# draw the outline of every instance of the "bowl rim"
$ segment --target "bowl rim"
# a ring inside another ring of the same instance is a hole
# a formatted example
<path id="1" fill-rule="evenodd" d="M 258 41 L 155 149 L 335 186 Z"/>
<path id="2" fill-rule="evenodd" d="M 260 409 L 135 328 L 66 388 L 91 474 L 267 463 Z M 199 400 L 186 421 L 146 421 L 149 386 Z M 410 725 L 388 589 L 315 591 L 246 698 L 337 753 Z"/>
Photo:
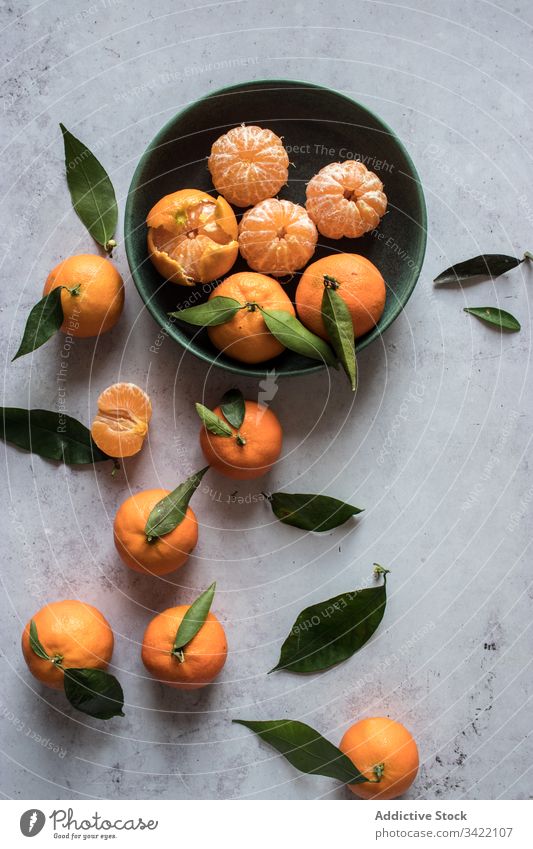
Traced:
<path id="1" fill-rule="evenodd" d="M 412 294 L 421 274 L 427 246 L 427 210 L 425 198 L 417 168 L 405 146 L 394 130 L 378 115 L 365 105 L 336 89 L 309 81 L 279 78 L 264 79 L 243 81 L 211 91 L 193 101 L 173 115 L 160 129 L 145 148 L 134 171 L 128 190 L 124 215 L 124 241 L 127 260 L 135 286 L 144 305 L 158 326 L 186 351 L 211 365 L 242 376 L 263 378 L 273 369 L 245 367 L 236 362 L 221 362 L 216 354 L 211 355 L 194 347 L 193 340 L 184 335 L 180 337 L 174 324 L 162 325 L 151 299 L 145 300 L 142 290 L 141 273 L 133 262 L 133 229 L 131 225 L 133 214 L 134 196 L 140 185 L 140 175 L 149 156 L 160 146 L 160 142 L 177 120 L 185 116 L 202 102 L 238 91 L 246 87 L 287 86 L 301 87 L 327 92 L 357 107 L 375 121 L 397 144 L 409 166 L 414 177 L 415 189 L 420 208 L 420 223 L 421 239 L 415 260 L 416 267 L 402 303 L 396 302 L 381 326 L 375 329 L 376 335 L 368 334 L 355 349 L 359 352 L 383 335 L 404 309 Z M 325 368 L 325 363 L 318 363 L 289 371 L 276 371 L 276 376 L 293 377 L 314 373 Z"/>

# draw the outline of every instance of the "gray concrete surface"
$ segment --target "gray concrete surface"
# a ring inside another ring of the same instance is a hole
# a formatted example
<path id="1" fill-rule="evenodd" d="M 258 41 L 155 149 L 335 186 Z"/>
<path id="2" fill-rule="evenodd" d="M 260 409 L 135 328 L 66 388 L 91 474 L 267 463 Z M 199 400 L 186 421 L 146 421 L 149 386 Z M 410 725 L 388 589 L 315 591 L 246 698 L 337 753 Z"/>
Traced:
<path id="1" fill-rule="evenodd" d="M 158 332 L 131 283 L 122 243 L 115 256 L 128 288 L 125 315 L 115 330 L 96 344 L 78 341 L 70 352 L 66 396 L 69 413 L 89 422 L 100 390 L 120 378 L 147 385 L 155 406 L 150 445 L 113 481 L 107 469 L 68 471 L 9 447 L 1 452 L 7 471 L 2 536 L 2 685 L 0 714 L 3 743 L 3 794 L 17 798 L 349 798 L 349 793 L 327 778 L 301 776 L 231 718 L 300 718 L 337 742 L 350 723 L 361 716 L 387 714 L 407 724 L 418 740 L 422 768 L 408 798 L 532 798 L 531 746 L 531 592 L 527 526 L 533 493 L 527 455 L 531 432 L 530 313 L 531 264 L 495 282 L 435 292 L 431 279 L 448 264 L 486 250 L 517 254 L 533 248 L 531 6 L 519 0 L 397 4 L 338 0 L 285 3 L 86 0 L 2 3 L 2 323 L 4 404 L 52 408 L 58 403 L 61 338 L 11 365 L 28 310 L 38 297 L 49 268 L 66 255 L 96 248 L 72 210 L 63 178 L 59 120 L 96 148 L 112 176 L 122 210 L 135 163 L 158 128 L 182 106 L 215 88 L 248 78 L 283 77 L 305 79 L 339 88 L 378 112 L 403 139 L 422 176 L 429 209 L 428 251 L 420 282 L 405 312 L 383 338 L 360 356 L 361 387 L 353 404 L 341 374 L 280 382 L 273 406 L 285 426 L 285 460 L 265 482 L 238 487 L 241 496 L 269 489 L 325 490 L 367 507 L 361 522 L 320 537 L 273 524 L 265 503 L 227 504 L 233 485 L 215 476 L 194 503 L 202 525 L 200 543 L 189 565 L 167 581 L 151 581 L 126 571 L 114 551 L 110 523 L 128 490 L 175 483 L 179 474 L 201 463 L 193 402 L 204 396 L 213 403 L 232 380 L 165 342 L 156 355 L 149 350 Z M 37 686 L 24 665 L 19 646 L 22 624 L 47 601 L 73 596 L 98 605 L 116 630 L 114 665 L 127 693 L 126 718 L 102 725 L 70 710 L 61 695 Z M 366 582 L 374 560 L 391 567 L 390 598 L 383 626 L 359 656 L 320 676 L 265 675 L 300 608 Z M 215 608 L 226 626 L 231 652 L 218 683 L 200 693 L 178 694 L 145 678 L 138 643 L 152 612 L 188 599 L 214 578 L 219 582 Z M 498 304 L 521 319 L 522 333 L 503 336 L 462 313 L 467 305 Z M 241 388 L 254 397 L 257 383 L 244 380 Z"/>

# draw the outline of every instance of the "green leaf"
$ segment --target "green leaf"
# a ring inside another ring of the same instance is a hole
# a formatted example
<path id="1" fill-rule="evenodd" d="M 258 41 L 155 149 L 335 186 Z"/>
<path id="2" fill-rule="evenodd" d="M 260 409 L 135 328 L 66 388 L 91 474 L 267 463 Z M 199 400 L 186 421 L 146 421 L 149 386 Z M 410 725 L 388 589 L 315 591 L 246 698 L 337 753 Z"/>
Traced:
<path id="1" fill-rule="evenodd" d="M 62 287 L 58 286 L 41 299 L 31 310 L 27 320 L 22 340 L 13 360 L 38 348 L 46 342 L 61 327 L 64 318 L 61 300 Z"/>
<path id="2" fill-rule="evenodd" d="M 329 285 L 325 285 L 321 306 L 324 323 L 334 350 L 350 381 L 351 388 L 355 392 L 357 385 L 357 365 L 355 351 L 354 330 L 351 315 L 347 306 L 336 290 Z"/>
<path id="3" fill-rule="evenodd" d="M 117 226 L 118 212 L 114 188 L 106 171 L 91 151 L 65 128 L 63 124 L 60 124 L 64 143 L 67 182 L 75 210 L 93 238 L 109 252 L 115 244 L 111 243 Z"/>
<path id="4" fill-rule="evenodd" d="M 322 532 L 330 530 L 343 524 L 352 516 L 361 513 L 362 509 L 353 506 L 335 498 L 323 495 L 275 492 L 271 495 L 269 499 L 273 512 L 281 522 L 306 530 Z"/>
<path id="5" fill-rule="evenodd" d="M 47 660 L 52 660 L 42 645 L 39 639 L 36 625 L 33 619 L 30 623 L 29 636 L 29 640 L 30 646 L 34 653 L 42 659 Z"/>
<path id="6" fill-rule="evenodd" d="M 382 620 L 386 605 L 386 575 L 382 585 L 345 593 L 306 608 L 299 614 L 282 646 L 279 661 L 274 669 L 286 669 L 291 672 L 306 673 L 322 671 L 349 658 L 363 646 L 375 632 Z"/>
<path id="7" fill-rule="evenodd" d="M 289 719 L 285 720 L 259 721 L 232 720 L 250 729 L 279 752 L 296 768 L 303 773 L 323 775 L 338 780 L 344 784 L 354 784 L 368 781 L 348 757 L 311 727 L 301 722 Z"/>
<path id="8" fill-rule="evenodd" d="M 190 324 L 200 326 L 213 326 L 222 324 L 232 319 L 237 312 L 244 307 L 238 301 L 232 298 L 224 296 L 215 296 L 210 300 L 203 304 L 169 313 L 169 315 Z"/>
<path id="9" fill-rule="evenodd" d="M 516 267 L 525 260 L 507 255 L 497 254 L 482 254 L 449 267 L 435 278 L 434 282 L 438 284 L 460 283 L 475 277 L 490 277 L 493 279 Z"/>
<path id="10" fill-rule="evenodd" d="M 146 537 L 148 542 L 161 537 L 175 529 L 184 519 L 190 500 L 200 483 L 209 466 L 203 469 L 188 478 L 154 506 L 148 518 L 145 528 Z"/>
<path id="11" fill-rule="evenodd" d="M 211 606 L 215 592 L 216 582 L 213 582 L 208 589 L 199 596 L 188 609 L 183 618 L 177 631 L 172 652 L 174 654 L 179 654 L 201 629 L 205 622 Z"/>
<path id="12" fill-rule="evenodd" d="M 479 307 L 477 308 L 464 308 L 465 312 L 473 315 L 482 320 L 503 330 L 507 330 L 513 332 L 520 332 L 521 326 L 517 319 L 510 313 L 494 307 Z"/>
<path id="13" fill-rule="evenodd" d="M 93 717 L 106 720 L 116 716 L 124 716 L 123 710 L 124 700 L 123 690 L 118 680 L 112 675 L 100 669 L 86 668 L 65 668 L 64 673 L 64 688 L 67 699 L 76 709 Z"/>
<path id="14" fill-rule="evenodd" d="M 93 441 L 89 430 L 77 420 L 60 412 L 36 409 L 32 410 L 9 407 L 0 407 L 0 438 L 17 446 L 47 459 L 58 460 L 68 465 L 88 464 L 112 459 L 99 449 Z"/>
<path id="15" fill-rule="evenodd" d="M 233 437 L 233 432 L 229 426 L 220 417 L 203 405 L 199 403 L 195 403 L 196 410 L 202 422 L 208 431 L 216 435 L 226 437 Z"/>
<path id="16" fill-rule="evenodd" d="M 273 310 L 260 307 L 267 328 L 277 340 L 287 348 L 309 358 L 320 360 L 329 366 L 336 366 L 336 360 L 328 344 L 322 339 L 307 329 L 296 317 L 284 310 Z"/>
<path id="17" fill-rule="evenodd" d="M 245 415 L 245 400 L 240 390 L 234 388 L 227 391 L 223 397 L 220 406 L 226 420 L 235 428 L 239 429 L 243 422 Z"/>

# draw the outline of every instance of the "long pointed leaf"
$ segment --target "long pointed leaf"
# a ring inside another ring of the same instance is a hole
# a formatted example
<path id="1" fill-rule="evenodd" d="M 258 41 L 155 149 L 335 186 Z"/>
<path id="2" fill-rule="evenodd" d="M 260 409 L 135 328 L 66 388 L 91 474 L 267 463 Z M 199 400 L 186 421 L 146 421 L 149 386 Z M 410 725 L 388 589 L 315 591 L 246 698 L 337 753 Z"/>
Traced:
<path id="1" fill-rule="evenodd" d="M 213 582 L 208 589 L 201 594 L 193 603 L 185 614 L 176 634 L 173 649 L 173 653 L 177 653 L 182 652 L 185 647 L 196 635 L 205 623 L 207 617 L 214 597 L 217 582 Z"/>
<path id="2" fill-rule="evenodd" d="M 304 723 L 294 720 L 250 721 L 236 719 L 232 721 L 250 729 L 284 756 L 295 768 L 304 773 L 321 775 L 339 780 L 344 784 L 353 784 L 367 782 L 368 780 L 345 754 L 316 731 Z"/>
<path id="3" fill-rule="evenodd" d="M 281 522 L 306 530 L 320 532 L 331 530 L 343 524 L 352 516 L 359 514 L 363 510 L 332 497 L 323 495 L 276 492 L 271 495 L 269 499 L 273 512 Z"/>
<path id="4" fill-rule="evenodd" d="M 330 286 L 325 286 L 322 301 L 322 314 L 325 325 L 334 350 L 349 379 L 352 390 L 355 391 L 357 386 L 357 365 L 355 351 L 354 330 L 350 312 L 347 306 L 335 289 Z"/>
<path id="5" fill-rule="evenodd" d="M 192 475 L 156 504 L 150 513 L 145 528 L 146 539 L 150 542 L 171 532 L 183 521 L 191 498 L 209 467 L 209 466 Z"/>
<path id="6" fill-rule="evenodd" d="M 214 326 L 222 324 L 232 319 L 237 312 L 244 306 L 232 298 L 224 296 L 217 296 L 203 304 L 172 312 L 169 315 L 189 324 L 199 326 Z"/>
<path id="7" fill-rule="evenodd" d="M 517 332 L 521 330 L 521 326 L 517 319 L 510 313 L 494 307 L 480 307 L 478 308 L 464 308 L 465 312 L 471 314 L 489 324 L 496 326 L 502 330 L 506 330 L 512 332 Z"/>
<path id="8" fill-rule="evenodd" d="M 93 441 L 89 430 L 77 420 L 60 412 L 36 409 L 32 410 L 9 407 L 0 407 L 0 438 L 44 458 L 61 461 L 68 465 L 87 464 L 112 459 L 99 449 Z"/>
<path id="9" fill-rule="evenodd" d="M 501 254 L 482 254 L 456 264 L 448 268 L 437 276 L 433 281 L 437 284 L 442 284 L 459 283 L 477 277 L 490 277 L 493 279 L 516 267 L 523 262 L 523 259 Z"/>
<path id="10" fill-rule="evenodd" d="M 118 216 L 118 211 L 114 189 L 108 174 L 99 161 L 84 143 L 71 134 L 64 125 L 60 123 L 64 144 L 67 182 L 75 210 L 93 238 L 108 251 L 115 245 L 110 243 L 115 233 Z"/>
<path id="11" fill-rule="evenodd" d="M 300 321 L 287 311 L 282 310 L 260 309 L 268 329 L 277 340 L 287 348 L 309 358 L 320 360 L 329 366 L 336 366 L 336 361 L 330 348 L 326 342 L 306 328 Z"/>
<path id="12" fill-rule="evenodd" d="M 62 325 L 64 318 L 61 300 L 62 287 L 58 286 L 42 298 L 31 310 L 26 323 L 22 340 L 13 360 L 38 348 L 46 342 Z"/>

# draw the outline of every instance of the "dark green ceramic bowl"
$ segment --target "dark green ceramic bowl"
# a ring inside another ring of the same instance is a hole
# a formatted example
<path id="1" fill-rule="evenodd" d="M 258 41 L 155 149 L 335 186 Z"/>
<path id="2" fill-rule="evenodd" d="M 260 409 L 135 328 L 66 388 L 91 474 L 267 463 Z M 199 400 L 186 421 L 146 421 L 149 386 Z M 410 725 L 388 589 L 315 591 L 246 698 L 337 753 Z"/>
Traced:
<path id="1" fill-rule="evenodd" d="M 248 366 L 224 356 L 211 345 L 206 331 L 179 322 L 169 323 L 168 313 L 185 304 L 194 290 L 164 281 L 152 265 L 147 253 L 145 219 L 149 210 L 162 196 L 182 188 L 197 188 L 215 194 L 206 161 L 214 140 L 232 127 L 245 122 L 270 128 L 282 137 L 294 167 L 290 168 L 289 183 L 278 196 L 304 205 L 306 182 L 326 164 L 351 158 L 360 159 L 382 179 L 388 199 L 388 211 L 376 232 L 355 240 L 330 240 L 320 237 L 314 260 L 333 252 L 352 252 L 364 255 L 381 270 L 388 287 L 385 310 L 377 327 L 357 341 L 358 351 L 368 345 L 387 329 L 404 307 L 416 284 L 424 257 L 426 242 L 426 214 L 424 198 L 418 175 L 408 154 L 391 129 L 369 110 L 339 93 L 306 82 L 275 80 L 246 82 L 212 93 L 176 115 L 158 133 L 141 158 L 131 182 L 125 212 L 125 245 L 130 269 L 140 295 L 156 322 L 179 344 L 205 361 L 239 374 L 261 377 L 274 368 L 279 375 L 298 375 L 324 368 L 318 362 L 288 351 L 268 363 Z M 299 278 L 297 274 L 286 290 L 292 298 Z M 240 257 L 230 273 L 247 268 Z"/>

